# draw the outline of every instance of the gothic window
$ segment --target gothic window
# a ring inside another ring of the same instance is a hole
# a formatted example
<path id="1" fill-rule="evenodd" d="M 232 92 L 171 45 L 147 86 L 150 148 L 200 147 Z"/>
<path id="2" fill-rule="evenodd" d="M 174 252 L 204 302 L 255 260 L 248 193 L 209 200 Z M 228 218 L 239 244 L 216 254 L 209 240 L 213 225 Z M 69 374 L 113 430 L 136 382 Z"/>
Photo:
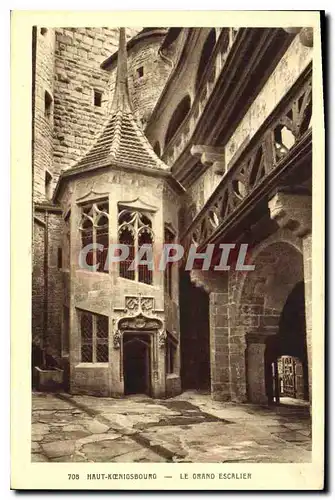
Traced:
<path id="1" fill-rule="evenodd" d="M 200 58 L 199 64 L 196 77 L 196 82 L 195 86 L 197 91 L 201 84 L 202 78 L 207 69 L 210 58 L 215 46 L 216 42 L 216 34 L 215 29 L 211 29 L 205 42 L 202 51 Z"/>
<path id="2" fill-rule="evenodd" d="M 165 293 L 167 293 L 171 298 L 172 296 L 172 262 L 168 262 L 166 265 L 164 272 L 164 285 Z M 167 244 L 172 244 L 174 241 L 175 236 L 174 235 L 170 229 L 166 226 L 165 225 L 164 236 L 164 242 Z M 171 252 L 171 250 L 170 249 L 169 256 Z"/>
<path id="3" fill-rule="evenodd" d="M 189 112 L 191 107 L 191 100 L 189 95 L 186 95 L 179 103 L 170 120 L 166 134 L 165 141 L 165 146 L 167 146 L 172 139 L 176 134 L 180 126 L 181 126 Z"/>
<path id="4" fill-rule="evenodd" d="M 120 262 L 120 276 L 128 279 L 137 281 L 148 284 L 152 284 L 152 272 L 147 264 L 136 265 L 134 270 L 129 269 L 129 267 L 138 253 L 139 249 L 144 246 L 152 249 L 153 240 L 152 223 L 151 219 L 145 214 L 141 212 L 122 209 L 119 213 L 118 223 L 119 223 L 118 235 L 120 244 L 128 245 L 129 251 L 128 258 L 125 260 Z M 142 258 L 144 260 L 150 257 L 149 254 L 144 254 Z"/>
<path id="5" fill-rule="evenodd" d="M 88 204 L 82 207 L 82 215 L 80 227 L 81 234 L 82 248 L 83 249 L 89 245 L 102 245 L 102 247 L 94 248 L 94 247 L 87 253 L 86 260 L 86 264 L 90 266 L 98 265 L 97 270 L 99 272 L 108 272 L 108 261 L 107 261 L 109 241 L 109 211 L 108 200 Z"/>
<path id="6" fill-rule="evenodd" d="M 167 332 L 166 349 L 165 354 L 165 358 L 166 374 L 171 374 L 176 372 L 176 363 L 177 345 L 177 341 L 168 333 Z"/>
<path id="7" fill-rule="evenodd" d="M 52 196 L 52 176 L 48 170 L 46 170 L 45 173 L 45 195 L 46 199 L 51 200 Z"/>
<path id="8" fill-rule="evenodd" d="M 81 361 L 87 363 L 91 363 L 108 362 L 109 358 L 108 349 L 109 351 L 108 335 L 109 321 L 107 316 L 100 315 L 82 311 L 80 313 L 81 343 Z"/>
<path id="9" fill-rule="evenodd" d="M 102 105 L 102 92 L 97 90 L 94 90 L 94 105 L 97 107 L 101 107 Z"/>
<path id="10" fill-rule="evenodd" d="M 52 97 L 48 91 L 45 91 L 44 98 L 44 110 L 45 118 L 49 120 L 50 120 L 52 113 L 52 104 L 53 102 Z"/>

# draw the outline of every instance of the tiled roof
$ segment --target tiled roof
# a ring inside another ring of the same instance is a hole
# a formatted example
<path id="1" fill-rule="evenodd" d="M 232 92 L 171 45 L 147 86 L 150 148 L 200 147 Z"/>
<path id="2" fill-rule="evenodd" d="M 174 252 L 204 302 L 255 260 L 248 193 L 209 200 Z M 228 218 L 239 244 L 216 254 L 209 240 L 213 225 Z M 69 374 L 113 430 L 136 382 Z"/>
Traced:
<path id="1" fill-rule="evenodd" d="M 170 171 L 169 167 L 163 163 L 153 150 L 143 131 L 137 123 L 132 112 L 129 96 L 127 73 L 126 48 L 124 28 L 121 28 L 118 56 L 117 76 L 114 96 L 110 116 L 99 137 L 91 149 L 71 170 L 73 171 L 85 169 L 91 170 L 92 169 L 114 164 L 126 167 L 152 169 Z"/>

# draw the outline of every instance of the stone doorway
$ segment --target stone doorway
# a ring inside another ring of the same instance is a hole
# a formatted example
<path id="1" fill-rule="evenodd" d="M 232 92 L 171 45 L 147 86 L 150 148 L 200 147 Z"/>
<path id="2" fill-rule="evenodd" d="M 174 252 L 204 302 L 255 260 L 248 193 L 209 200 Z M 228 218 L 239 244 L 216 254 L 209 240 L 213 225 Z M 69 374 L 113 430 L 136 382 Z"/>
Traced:
<path id="1" fill-rule="evenodd" d="M 192 283 L 188 272 L 180 273 L 180 301 L 181 353 L 181 370 L 182 390 L 194 389 L 209 392 L 211 388 L 210 357 L 210 340 L 209 317 L 209 295 L 202 289 L 196 286 Z"/>
<path id="2" fill-rule="evenodd" d="M 268 339 L 265 353 L 266 377 L 272 379 L 266 381 L 269 403 L 276 402 L 277 404 L 294 399 L 304 401 L 309 401 L 308 368 L 308 361 L 306 339 L 305 308 L 304 282 L 298 282 L 294 287 L 287 299 L 282 311 L 279 322 L 279 330 L 278 334 Z"/>
<path id="3" fill-rule="evenodd" d="M 126 332 L 123 336 L 123 364 L 124 386 L 124 395 L 137 394 L 142 394 L 151 395 L 151 358 L 150 360 L 151 342 L 150 335 L 146 334 L 128 334 Z"/>
<path id="4" fill-rule="evenodd" d="M 231 392 L 237 400 L 247 400 L 253 403 L 265 404 L 279 402 L 278 379 L 276 388 L 274 373 L 278 358 L 285 356 L 297 358 L 301 362 L 304 376 L 304 399 L 308 401 L 308 361 L 307 356 L 303 256 L 298 244 L 285 241 L 277 241 L 278 235 L 274 236 L 253 251 L 251 262 L 255 264 L 255 270 L 239 277 L 240 283 L 232 299 L 236 304 L 235 308 L 231 308 L 231 319 L 230 338 L 234 340 L 230 345 L 232 354 L 230 358 L 231 380 Z"/>

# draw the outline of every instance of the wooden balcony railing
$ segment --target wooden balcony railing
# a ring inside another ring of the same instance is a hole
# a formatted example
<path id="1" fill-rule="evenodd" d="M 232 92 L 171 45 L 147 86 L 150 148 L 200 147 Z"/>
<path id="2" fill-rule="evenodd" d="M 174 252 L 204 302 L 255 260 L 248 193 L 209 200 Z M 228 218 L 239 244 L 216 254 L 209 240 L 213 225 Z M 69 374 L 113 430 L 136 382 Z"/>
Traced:
<path id="1" fill-rule="evenodd" d="M 250 142 L 229 168 L 219 185 L 185 232 L 182 238 L 200 246 L 205 243 L 213 240 L 214 234 L 219 232 L 241 209 L 242 205 L 252 200 L 255 193 L 261 186 L 266 184 L 270 176 L 280 169 L 287 160 L 311 132 L 312 100 L 312 74 L 311 67 L 308 67 L 305 72 L 279 104 Z"/>

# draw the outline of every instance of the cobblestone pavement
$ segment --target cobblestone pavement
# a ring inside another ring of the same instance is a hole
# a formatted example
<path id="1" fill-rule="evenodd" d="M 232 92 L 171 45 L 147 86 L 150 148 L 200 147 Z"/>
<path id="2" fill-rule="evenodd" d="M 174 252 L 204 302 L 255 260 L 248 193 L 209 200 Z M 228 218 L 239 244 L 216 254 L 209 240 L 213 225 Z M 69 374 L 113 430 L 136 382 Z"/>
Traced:
<path id="1" fill-rule="evenodd" d="M 174 398 L 165 400 L 153 400 L 145 396 L 138 395 L 122 399 L 100 398 L 89 396 L 73 396 L 66 394 L 47 394 L 34 392 L 33 397 L 32 428 L 32 461 L 37 462 L 228 462 L 258 463 L 267 462 L 311 462 L 310 419 L 307 407 L 301 406 L 281 406 L 272 408 L 211 401 L 209 395 L 192 392 L 186 392 Z"/>

